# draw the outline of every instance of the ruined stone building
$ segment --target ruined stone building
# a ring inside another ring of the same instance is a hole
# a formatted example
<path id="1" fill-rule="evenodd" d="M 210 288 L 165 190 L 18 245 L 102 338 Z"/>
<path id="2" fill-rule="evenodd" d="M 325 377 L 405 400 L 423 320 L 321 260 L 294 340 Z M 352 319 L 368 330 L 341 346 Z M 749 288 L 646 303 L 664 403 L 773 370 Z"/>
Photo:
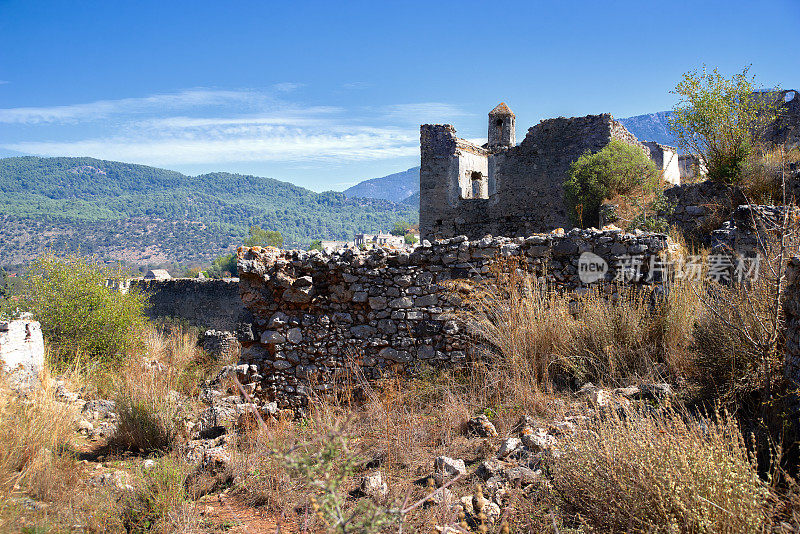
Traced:
<path id="1" fill-rule="evenodd" d="M 582 117 L 548 119 L 531 128 L 520 144 L 516 145 L 515 116 L 505 103 L 501 103 L 489 113 L 487 144 L 480 146 L 457 137 L 453 125 L 421 125 L 420 224 L 422 238 L 428 240 L 463 235 L 475 240 L 487 234 L 503 236 L 527 236 L 561 227 L 571 227 L 564 203 L 562 185 L 571 163 L 586 151 L 597 152 L 615 139 L 640 147 L 664 174 L 664 179 L 673 184 L 680 184 L 680 165 L 676 149 L 653 142 L 641 143 L 609 114 L 593 115 Z"/>

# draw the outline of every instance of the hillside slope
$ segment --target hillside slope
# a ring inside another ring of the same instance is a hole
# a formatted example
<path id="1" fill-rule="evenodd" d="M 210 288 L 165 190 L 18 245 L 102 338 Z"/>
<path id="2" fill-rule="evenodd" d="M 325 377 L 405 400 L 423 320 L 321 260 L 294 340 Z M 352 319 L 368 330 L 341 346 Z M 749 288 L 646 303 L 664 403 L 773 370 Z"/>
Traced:
<path id="1" fill-rule="evenodd" d="M 387 200 L 398 203 L 402 202 L 414 194 L 419 192 L 419 167 L 415 167 L 405 171 L 363 181 L 354 186 L 347 189 L 343 193 L 349 198 L 371 198 Z"/>
<path id="2" fill-rule="evenodd" d="M 346 239 L 355 233 L 390 227 L 396 220 L 418 220 L 417 207 L 397 204 L 386 200 L 361 198 L 351 199 L 338 192 L 316 193 L 290 183 L 267 178 L 226 173 L 213 173 L 192 177 L 177 172 L 140 165 L 86 158 L 58 158 L 16 157 L 0 160 L 0 264 L 15 264 L 32 257 L 49 247 L 58 252 L 82 251 L 115 258 L 124 257 L 135 263 L 158 261 L 175 262 L 204 261 L 238 245 L 252 224 L 282 232 L 288 246 L 305 246 L 317 238 Z"/>

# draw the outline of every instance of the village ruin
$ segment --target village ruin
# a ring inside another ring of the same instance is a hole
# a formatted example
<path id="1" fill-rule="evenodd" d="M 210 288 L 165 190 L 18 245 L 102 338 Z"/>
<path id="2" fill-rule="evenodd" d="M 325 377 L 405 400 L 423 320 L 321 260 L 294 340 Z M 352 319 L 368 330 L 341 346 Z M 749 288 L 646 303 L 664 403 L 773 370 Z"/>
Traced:
<path id="1" fill-rule="evenodd" d="M 591 115 L 580 117 L 546 119 L 530 129 L 520 145 L 516 144 L 515 115 L 505 103 L 500 103 L 488 115 L 488 142 L 481 147 L 457 136 L 453 125 L 423 124 L 420 129 L 421 168 L 420 173 L 420 227 L 422 238 L 431 240 L 463 235 L 476 240 L 487 234 L 507 236 L 526 236 L 569 226 L 568 214 L 564 205 L 562 184 L 572 163 L 586 151 L 597 152 L 614 139 L 639 147 L 656 165 L 666 182 L 676 185 L 680 184 L 682 176 L 692 172 L 691 164 L 680 165 L 677 149 L 651 141 L 642 143 L 609 114 Z"/>

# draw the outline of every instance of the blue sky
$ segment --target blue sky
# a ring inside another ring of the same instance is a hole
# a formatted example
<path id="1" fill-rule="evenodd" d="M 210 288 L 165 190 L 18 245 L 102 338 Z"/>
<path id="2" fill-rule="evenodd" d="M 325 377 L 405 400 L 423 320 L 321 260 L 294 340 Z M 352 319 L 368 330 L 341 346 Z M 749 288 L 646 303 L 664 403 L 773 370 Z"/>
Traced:
<path id="1" fill-rule="evenodd" d="M 154 165 L 193 174 L 217 170 L 255 174 L 287 180 L 315 190 L 342 189 L 361 180 L 402 170 L 418 164 L 418 124 L 428 122 L 453 123 L 463 138 L 485 138 L 486 114 L 502 99 L 516 112 L 519 141 L 528 127 L 545 118 L 608 112 L 619 118 L 672 108 L 675 99 L 669 92 L 683 72 L 707 64 L 730 74 L 750 64 L 762 85 L 800 88 L 800 56 L 793 47 L 800 25 L 800 0 L 656 2 L 642 1 L 460 2 L 290 2 L 148 1 L 0 1 L 0 154 L 81 155 Z"/>

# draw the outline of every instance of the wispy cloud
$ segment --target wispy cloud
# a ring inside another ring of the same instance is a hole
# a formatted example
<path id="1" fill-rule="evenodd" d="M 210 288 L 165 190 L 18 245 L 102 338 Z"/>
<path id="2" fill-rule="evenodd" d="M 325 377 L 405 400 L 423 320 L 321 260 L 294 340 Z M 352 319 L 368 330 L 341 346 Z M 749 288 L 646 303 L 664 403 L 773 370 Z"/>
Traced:
<path id="1" fill-rule="evenodd" d="M 407 121 L 412 123 L 439 122 L 459 117 L 470 115 L 458 107 L 447 103 L 431 102 L 424 103 L 412 103 L 391 105 L 385 107 L 381 110 L 385 115 L 387 119 Z"/>
<path id="2" fill-rule="evenodd" d="M 0 80 L 0 85 L 9 84 L 10 82 L 6 80 Z"/>
<path id="3" fill-rule="evenodd" d="M 340 160 L 372 160 L 414 155 L 418 153 L 418 138 L 400 130 L 373 128 L 348 128 L 343 131 L 313 132 L 297 129 L 278 129 L 265 136 L 244 135 L 226 138 L 164 138 L 160 139 L 104 138 L 67 142 L 23 142 L 4 145 L 6 149 L 47 156 L 66 155 L 83 155 L 117 160 L 146 162 L 155 165 L 173 165 L 257 161 L 281 161 L 286 162 L 335 159 Z"/>
<path id="4" fill-rule="evenodd" d="M 163 166 L 217 164 L 232 162 L 286 162 L 297 164 L 330 161 L 367 161 L 418 155 L 418 125 L 423 122 L 440 121 L 466 114 L 458 108 L 444 103 L 408 103 L 375 108 L 346 109 L 334 106 L 308 105 L 288 100 L 285 94 L 297 88 L 300 84 L 287 83 L 273 86 L 267 91 L 195 89 L 133 98 L 48 107 L 25 107 L 0 109 L 0 121 L 6 141 L 0 148 L 13 151 L 46 156 L 79 155 Z M 27 135 L 17 140 L 7 134 L 18 130 L 23 124 Z M 44 134 L 30 138 L 31 128 Z M 71 133 L 64 136 L 65 127 Z"/>
<path id="5" fill-rule="evenodd" d="M 71 123 L 102 119 L 116 115 L 133 114 L 220 105 L 235 103 L 248 103 L 252 105 L 263 105 L 275 100 L 269 95 L 254 91 L 234 91 L 199 89 L 192 89 L 175 93 L 157 94 L 145 97 L 110 100 L 101 100 L 88 103 L 46 107 L 32 107 L 0 108 L 0 123 L 11 123 L 30 124 L 60 122 Z"/>
<path id="6" fill-rule="evenodd" d="M 307 84 L 292 82 L 285 82 L 281 83 L 277 83 L 271 87 L 277 91 L 284 92 L 291 92 L 305 86 Z"/>

